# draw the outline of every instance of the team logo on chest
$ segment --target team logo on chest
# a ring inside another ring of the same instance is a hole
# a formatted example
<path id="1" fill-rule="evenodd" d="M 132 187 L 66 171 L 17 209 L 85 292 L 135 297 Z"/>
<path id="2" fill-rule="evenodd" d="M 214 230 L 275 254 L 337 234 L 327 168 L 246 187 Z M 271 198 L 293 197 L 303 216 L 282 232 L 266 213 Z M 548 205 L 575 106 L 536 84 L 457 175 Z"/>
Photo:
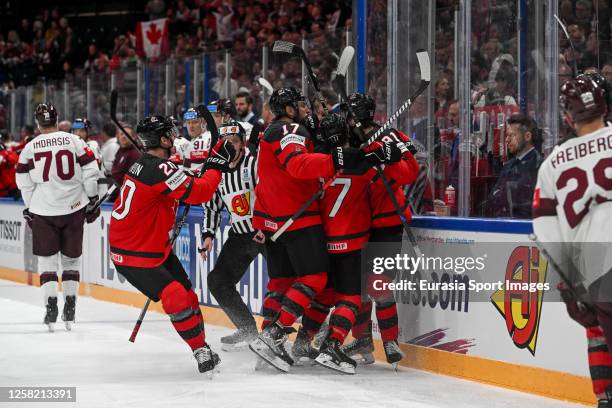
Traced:
<path id="1" fill-rule="evenodd" d="M 239 216 L 244 217 L 250 213 L 250 191 L 235 195 L 231 201 L 231 208 L 232 212 L 233 212 Z"/>

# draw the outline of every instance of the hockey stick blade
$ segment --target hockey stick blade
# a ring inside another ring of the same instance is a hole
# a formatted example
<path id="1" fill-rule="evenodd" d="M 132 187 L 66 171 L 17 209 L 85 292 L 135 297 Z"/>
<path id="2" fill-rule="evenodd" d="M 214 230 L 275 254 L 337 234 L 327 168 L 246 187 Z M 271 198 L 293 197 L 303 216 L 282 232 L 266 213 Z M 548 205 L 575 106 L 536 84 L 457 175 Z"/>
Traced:
<path id="1" fill-rule="evenodd" d="M 293 43 L 285 41 L 280 40 L 276 40 L 273 46 L 272 52 L 280 52 L 284 53 L 295 54 L 295 49 L 297 46 Z"/>
<path id="2" fill-rule="evenodd" d="M 335 72 L 336 75 L 341 75 L 346 76 L 349 68 L 350 63 L 351 63 L 355 53 L 355 49 L 351 46 L 347 46 L 342 52 Z"/>
<path id="3" fill-rule="evenodd" d="M 207 128 L 211 133 L 211 143 L 210 148 L 212 149 L 216 144 L 219 139 L 219 135 L 217 126 L 212 115 L 206 106 L 207 105 L 200 104 L 195 108 L 199 115 L 203 117 L 206 123 Z"/>
<path id="4" fill-rule="evenodd" d="M 573 66 L 574 76 L 578 76 L 578 69 L 576 59 L 576 51 L 573 42 L 565 24 L 564 24 L 556 14 L 553 14 L 554 17 L 560 26 L 564 33 L 566 38 L 568 41 L 572 50 L 574 58 L 572 62 L 573 62 Z"/>
<path id="5" fill-rule="evenodd" d="M 111 120 L 137 149 L 142 153 L 143 149 L 132 137 L 125 129 L 117 119 L 116 114 L 118 99 L 118 93 L 116 89 L 111 90 L 110 103 L 110 112 Z"/>
<path id="6" fill-rule="evenodd" d="M 431 81 L 431 74 L 430 59 L 428 54 L 426 50 L 421 49 L 416 52 L 417 59 L 419 64 L 421 80 L 429 82 Z"/>
<path id="7" fill-rule="evenodd" d="M 272 94 L 274 90 L 272 86 L 269 81 L 262 77 L 261 76 L 258 80 L 259 85 L 267 92 L 271 95 Z"/>

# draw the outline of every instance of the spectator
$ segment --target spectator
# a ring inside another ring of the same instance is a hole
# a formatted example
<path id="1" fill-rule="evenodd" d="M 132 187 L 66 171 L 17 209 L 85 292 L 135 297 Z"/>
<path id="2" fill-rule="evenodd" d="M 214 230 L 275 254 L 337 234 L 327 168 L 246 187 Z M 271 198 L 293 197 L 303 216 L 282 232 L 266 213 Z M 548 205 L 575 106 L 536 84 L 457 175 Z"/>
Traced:
<path id="1" fill-rule="evenodd" d="M 16 184 L 16 166 L 19 158 L 16 152 L 13 151 L 6 148 L 5 144 L 0 143 L 0 197 L 5 197 L 10 196 L 16 198 L 21 196 Z M 7 137 L 8 133 L 6 133 Z"/>
<path id="2" fill-rule="evenodd" d="M 216 71 L 217 77 L 212 80 L 212 90 L 221 98 L 228 98 L 226 90 L 227 73 L 225 64 L 220 62 L 216 66 Z M 238 91 L 238 85 L 236 80 L 230 78 L 230 87 L 229 91 L 230 95 L 235 95 Z"/>
<path id="3" fill-rule="evenodd" d="M 612 84 L 612 61 L 608 61 L 610 62 L 606 62 L 601 71 L 602 75 L 605 77 L 606 81 L 610 84 Z"/>
<path id="4" fill-rule="evenodd" d="M 112 166 L 111 175 L 114 180 L 120 185 L 122 185 L 124 177 L 129 169 L 139 158 L 141 154 L 138 148 L 132 144 L 131 140 L 118 129 L 116 133 L 116 137 L 119 145 L 120 146 L 117 152 Z M 125 130 L 129 133 L 133 140 L 137 141 L 137 135 L 133 127 L 127 124 L 122 124 Z M 109 197 L 108 201 L 114 201 L 117 197 L 119 192 L 117 190 Z"/>
<path id="5" fill-rule="evenodd" d="M 58 127 L 59 131 L 70 133 L 72 127 L 72 123 L 71 122 L 67 120 L 62 120 L 64 121 L 59 122 Z"/>
<path id="6" fill-rule="evenodd" d="M 541 134 L 535 121 L 529 117 L 521 114 L 515 114 L 507 122 L 508 152 L 515 157 L 506 162 L 500 173 L 499 177 L 487 202 L 487 207 L 492 211 L 492 215 L 498 217 L 531 218 L 531 204 L 535 185 L 537 178 L 537 172 L 543 158 L 538 149 L 541 148 Z"/>
<path id="7" fill-rule="evenodd" d="M 112 168 L 115 157 L 120 147 L 116 137 L 117 130 L 116 126 L 112 123 L 108 122 L 102 126 L 102 130 L 100 135 L 100 139 L 102 143 L 101 150 L 101 154 L 103 162 L 103 169 L 106 176 L 110 176 L 112 173 Z"/>
<path id="8" fill-rule="evenodd" d="M 253 100 L 248 92 L 240 92 L 236 94 L 235 101 L 235 105 L 237 112 L 237 114 L 241 121 L 249 123 L 253 125 L 258 122 L 259 118 L 253 111 Z"/>

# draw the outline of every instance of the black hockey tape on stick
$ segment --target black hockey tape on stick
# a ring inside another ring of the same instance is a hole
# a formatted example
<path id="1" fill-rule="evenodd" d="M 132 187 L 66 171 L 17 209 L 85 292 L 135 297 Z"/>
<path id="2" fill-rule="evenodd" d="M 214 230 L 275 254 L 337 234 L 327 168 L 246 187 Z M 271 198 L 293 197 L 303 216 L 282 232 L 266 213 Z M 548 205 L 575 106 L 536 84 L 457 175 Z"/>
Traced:
<path id="1" fill-rule="evenodd" d="M 142 153 L 143 151 L 142 147 L 139 145 L 125 129 L 117 119 L 116 114 L 118 99 L 118 93 L 116 89 L 111 90 L 110 105 L 110 114 L 112 122 L 117 126 L 137 149 Z"/>
<path id="2" fill-rule="evenodd" d="M 403 112 L 411 106 L 413 102 L 429 85 L 431 79 L 430 60 L 427 51 L 423 50 L 418 50 L 416 54 L 420 66 L 421 82 L 419 87 L 415 92 L 382 126 L 363 146 L 366 146 L 374 142 Z M 283 226 L 272 235 L 272 241 L 276 241 L 306 210 L 312 203 L 322 195 L 325 190 L 335 179 L 340 174 L 337 171 L 314 195 L 299 208 Z M 414 236 L 409 229 L 406 222 L 404 226 L 410 241 L 417 256 L 421 253 Z M 401 220 L 405 221 L 402 211 L 393 194 L 389 193 L 396 207 L 396 211 Z M 384 174 L 380 174 L 385 181 Z M 295 45 L 288 43 L 292 46 Z"/>
<path id="3" fill-rule="evenodd" d="M 306 67 L 309 78 L 315 90 L 315 95 L 322 105 L 326 113 L 328 112 L 328 108 L 321 94 L 319 85 L 318 80 L 312 69 L 312 67 L 304 50 L 300 47 L 290 42 L 278 40 L 274 43 L 272 51 L 279 53 L 284 53 L 300 58 Z"/>

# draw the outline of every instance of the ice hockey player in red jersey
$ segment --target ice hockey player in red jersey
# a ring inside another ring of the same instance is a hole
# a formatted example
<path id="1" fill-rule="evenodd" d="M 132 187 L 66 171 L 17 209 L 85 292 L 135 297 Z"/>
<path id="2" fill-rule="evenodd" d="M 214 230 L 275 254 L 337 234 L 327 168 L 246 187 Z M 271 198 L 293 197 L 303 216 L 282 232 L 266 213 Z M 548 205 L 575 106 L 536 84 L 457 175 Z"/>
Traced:
<path id="1" fill-rule="evenodd" d="M 313 152 L 313 142 L 308 132 L 300 122 L 308 116 L 309 110 L 302 95 L 294 88 L 282 88 L 274 91 L 269 101 L 270 107 L 276 118 L 266 130 L 260 144 L 257 169 L 259 180 L 256 189 L 256 198 L 253 221 L 254 228 L 261 230 L 269 236 L 279 229 L 320 187 L 319 177 L 330 177 L 338 170 L 355 167 L 366 159 L 362 151 L 352 148 L 340 148 L 333 150 L 331 155 Z M 329 265 L 318 202 L 315 201 L 276 241 L 265 239 L 265 246 L 269 276 L 268 291 L 263 306 L 264 323 L 265 327 L 258 337 L 248 346 L 265 361 L 282 371 L 287 371 L 293 362 L 284 348 L 284 343 L 293 323 L 300 317 L 314 296 L 325 287 Z"/>
<path id="2" fill-rule="evenodd" d="M 401 249 L 403 227 L 394 205 L 381 178 L 377 178 L 370 186 L 369 190 L 370 204 L 372 211 L 372 221 L 369 242 L 383 242 L 397 245 L 397 254 Z M 394 300 L 384 301 L 379 299 L 376 303 L 376 315 L 387 360 L 391 364 L 397 364 L 403 357 L 398 341 L 399 334 L 397 308 Z M 373 362 L 371 355 L 373 350 L 371 314 L 372 310 L 372 302 L 365 302 L 360 309 L 358 317 L 352 331 L 355 341 L 345 346 L 346 353 L 350 355 L 360 354 L 366 362 Z M 380 127 L 374 122 L 375 102 L 369 95 L 355 93 L 349 96 L 348 103 L 354 116 L 349 122 L 354 130 L 359 123 L 363 134 L 366 139 Z M 388 179 L 401 208 L 405 208 L 404 215 L 406 220 L 411 220 L 411 211 L 405 204 L 406 200 L 401 187 L 414 182 L 418 174 L 419 166 L 411 152 L 403 156 L 408 170 L 400 174 L 398 178 Z M 382 133 L 378 140 L 385 142 L 404 142 L 408 149 L 412 149 L 412 144 L 406 135 L 395 129 L 390 129 Z"/>
<path id="3" fill-rule="evenodd" d="M 612 128 L 606 126 L 604 121 L 607 111 L 607 105 L 603 87 L 598 83 L 604 83 L 606 79 L 596 78 L 597 82 L 588 76 L 582 75 L 563 83 L 560 93 L 560 104 L 566 121 L 574 130 L 577 136 L 567 140 L 553 150 L 540 167 L 533 200 L 533 230 L 556 263 L 563 266 L 571 287 L 565 281 L 559 288 L 570 317 L 586 328 L 588 342 L 588 357 L 594 392 L 599 400 L 599 408 L 612 407 L 612 290 L 612 265 L 608 256 L 610 247 L 610 231 L 612 227 L 612 184 L 609 175 L 612 170 Z"/>
<path id="4" fill-rule="evenodd" d="M 322 366 L 347 374 L 355 374 L 356 362 L 344 354 L 340 347 L 344 341 L 356 319 L 361 302 L 361 250 L 368 240 L 371 221 L 371 214 L 368 190 L 371 181 L 377 174 L 373 166 L 393 164 L 384 169 L 391 178 L 394 173 L 406 171 L 402 158 L 403 144 L 376 142 L 365 149 L 366 159 L 362 168 L 353 170 L 346 170 L 334 180 L 326 190 L 320 201 L 321 212 L 331 264 L 327 288 L 316 296 L 305 312 L 300 330 L 292 351 L 294 358 L 312 357 L 312 353 L 310 343 L 314 335 L 320 328 L 331 306 L 335 306 L 329 321 L 329 332 L 321 347 L 315 361 Z M 327 151 L 348 145 L 348 126 L 345 118 L 338 114 L 331 114 L 323 118 L 320 124 L 321 144 L 318 150 Z"/>
<path id="5" fill-rule="evenodd" d="M 161 300 L 164 311 L 168 314 L 175 329 L 192 350 L 200 372 L 209 372 L 219 363 L 219 359 L 206 342 L 203 321 L 200 311 L 198 298 L 185 271 L 170 245 L 179 201 L 189 204 L 200 204 L 211 199 L 221 179 L 221 172 L 229 170 L 229 163 L 235 159 L 236 152 L 229 141 L 218 141 L 205 165 L 205 171 L 199 179 L 188 175 L 168 160 L 175 137 L 174 125 L 170 119 L 162 116 L 150 116 L 138 123 L 137 132 L 145 152 L 126 174 L 120 193 L 112 212 L 109 236 L 111 258 L 119 272 L 135 287 L 155 302 Z"/>

